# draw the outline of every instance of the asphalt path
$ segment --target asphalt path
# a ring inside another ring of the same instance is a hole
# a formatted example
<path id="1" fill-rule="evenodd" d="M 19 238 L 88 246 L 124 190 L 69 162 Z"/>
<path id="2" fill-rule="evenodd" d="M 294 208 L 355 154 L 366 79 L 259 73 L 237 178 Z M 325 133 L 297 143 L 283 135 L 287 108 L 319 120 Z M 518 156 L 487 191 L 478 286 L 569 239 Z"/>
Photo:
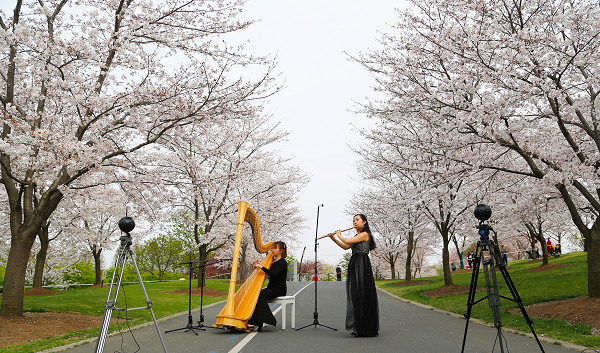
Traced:
<path id="1" fill-rule="evenodd" d="M 463 318 L 427 307 L 402 300 L 382 291 L 378 291 L 380 322 L 380 335 L 376 337 L 355 337 L 345 330 L 345 313 L 346 309 L 345 282 L 317 282 L 317 311 L 319 325 L 314 325 L 315 301 L 315 286 L 313 282 L 288 282 L 288 295 L 296 295 L 296 329 L 309 326 L 296 331 L 292 329 L 291 314 L 287 313 L 286 330 L 281 329 L 281 306 L 276 304 L 272 308 L 278 321 L 277 327 L 267 326 L 260 332 L 238 333 L 227 330 L 208 328 L 204 331 L 195 330 L 199 335 L 183 330 L 165 333 L 165 331 L 186 327 L 188 320 L 187 312 L 160 320 L 158 324 L 168 352 L 180 353 L 187 352 L 226 353 L 249 352 L 271 352 L 284 353 L 307 352 L 434 352 L 461 352 L 466 321 Z M 137 352 L 152 353 L 164 352 L 155 325 L 151 325 L 108 337 L 103 352 Z M 500 352 L 496 328 L 470 321 L 465 350 L 469 353 Z M 504 340 L 503 352 L 520 353 L 542 352 L 533 338 L 501 330 Z M 542 347 L 546 353 L 568 353 L 581 352 L 582 347 L 564 346 L 542 341 Z M 211 325 L 226 302 L 222 302 L 203 308 L 206 325 Z M 64 347 L 68 353 L 95 352 L 96 345 L 95 341 L 71 348 Z M 194 325 L 199 320 L 200 314 L 198 310 L 193 310 Z M 161 303 L 152 303 L 156 308 Z M 483 302 L 476 305 L 487 305 Z"/>

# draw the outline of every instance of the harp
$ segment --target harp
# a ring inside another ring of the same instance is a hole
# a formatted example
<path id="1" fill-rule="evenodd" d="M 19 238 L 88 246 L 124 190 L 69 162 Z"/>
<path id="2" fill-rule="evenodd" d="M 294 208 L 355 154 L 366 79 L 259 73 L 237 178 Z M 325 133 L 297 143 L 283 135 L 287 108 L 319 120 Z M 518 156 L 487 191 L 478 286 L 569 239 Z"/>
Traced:
<path id="1" fill-rule="evenodd" d="M 273 258 L 273 253 L 268 251 L 273 248 L 273 241 L 262 245 L 260 234 L 260 229 L 258 217 L 253 209 L 249 207 L 248 203 L 242 201 L 238 203 L 238 216 L 237 227 L 232 266 L 227 303 L 221 311 L 216 317 L 216 323 L 212 326 L 227 328 L 231 330 L 237 330 L 248 331 L 247 324 L 254 311 L 258 298 L 266 277 L 266 275 L 261 269 L 255 269 L 248 279 L 242 285 L 236 293 L 235 288 L 239 255 L 241 244 L 243 227 L 245 222 L 249 222 L 252 232 L 252 237 L 256 250 L 260 253 L 269 253 L 261 263 L 263 267 L 270 268 Z"/>

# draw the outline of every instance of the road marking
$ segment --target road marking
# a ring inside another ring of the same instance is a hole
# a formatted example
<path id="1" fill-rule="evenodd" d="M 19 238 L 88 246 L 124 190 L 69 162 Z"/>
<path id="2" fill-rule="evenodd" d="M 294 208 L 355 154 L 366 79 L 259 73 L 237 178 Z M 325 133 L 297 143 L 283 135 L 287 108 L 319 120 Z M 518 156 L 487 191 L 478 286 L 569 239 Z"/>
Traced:
<path id="1" fill-rule="evenodd" d="M 258 333 L 256 332 L 252 332 L 249 334 L 239 343 L 231 350 L 230 349 L 229 353 L 236 353 L 240 352 L 243 347 Z"/>
<path id="2" fill-rule="evenodd" d="M 248 342 L 249 342 L 255 337 L 258 332 L 252 332 L 249 334 L 239 343 L 231 350 L 230 349 L 229 353 L 237 353 L 241 351 L 245 346 Z M 309 286 L 313 282 L 310 282 L 297 290 L 293 292 L 292 291 L 293 296 L 297 296 L 302 290 Z M 283 305 L 279 305 L 279 306 L 273 313 L 273 315 L 277 314 L 281 309 Z"/>

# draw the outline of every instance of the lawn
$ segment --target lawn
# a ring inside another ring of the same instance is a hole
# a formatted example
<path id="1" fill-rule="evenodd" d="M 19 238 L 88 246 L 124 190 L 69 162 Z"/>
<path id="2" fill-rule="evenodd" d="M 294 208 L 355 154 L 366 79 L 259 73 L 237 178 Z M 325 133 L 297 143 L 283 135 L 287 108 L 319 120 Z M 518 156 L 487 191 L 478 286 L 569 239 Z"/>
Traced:
<path id="1" fill-rule="evenodd" d="M 26 296 L 24 300 L 24 312 L 37 312 L 54 311 L 65 312 L 70 311 L 84 314 L 104 316 L 104 307 L 108 293 L 108 285 L 101 288 L 90 288 L 61 291 L 56 295 Z M 171 281 L 169 282 L 155 283 L 145 282 L 144 286 L 151 302 L 154 313 L 157 319 L 188 310 L 188 295 L 168 293 L 175 290 L 188 289 L 189 281 Z M 81 330 L 68 333 L 62 336 L 39 340 L 15 346 L 0 348 L 0 352 L 27 352 L 38 351 L 71 343 L 77 341 L 99 336 L 99 328 L 87 330 Z M 137 284 L 125 284 L 121 287 L 117 301 L 117 306 L 121 308 L 126 307 L 133 308 L 146 306 L 146 300 L 141 287 L 138 282 Z M 130 326 L 134 326 L 152 320 L 150 310 L 146 309 L 127 311 L 127 319 Z M 229 279 L 207 280 L 207 287 L 224 292 L 228 291 Z M 113 311 L 112 318 L 119 318 L 120 324 L 111 324 L 108 333 L 126 329 L 124 312 Z M 226 295 L 219 297 L 203 297 L 203 305 L 207 305 L 226 299 Z M 193 295 L 191 301 L 191 308 L 200 308 L 200 296 Z"/>
<path id="2" fill-rule="evenodd" d="M 558 259 L 550 258 L 550 264 L 570 264 L 568 266 L 546 271 L 532 272 L 525 271 L 541 265 L 541 261 L 531 262 L 526 260 L 514 261 L 509 262 L 508 272 L 525 306 L 536 303 L 554 301 L 578 297 L 587 296 L 587 261 L 585 253 L 564 254 Z M 394 286 L 397 281 L 376 281 L 378 286 L 400 297 L 447 311 L 459 314 L 466 314 L 468 294 L 446 296 L 433 299 L 421 293 L 444 285 L 443 275 L 417 279 L 430 282 L 429 284 Z M 600 348 L 600 337 L 597 331 L 593 332 L 593 327 L 580 324 L 571 324 L 562 320 L 534 318 L 534 328 L 537 334 L 588 347 Z M 503 326 L 526 332 L 531 331 L 522 315 L 509 313 L 509 308 L 518 308 L 517 303 L 501 298 L 501 318 Z M 492 312 L 486 299 L 473 306 L 471 317 L 493 324 Z M 472 278 L 472 272 L 452 274 L 453 284 L 469 286 Z M 499 270 L 497 276 L 500 295 L 511 298 L 511 294 Z M 486 286 L 483 268 L 481 268 L 478 279 L 478 286 L 482 287 Z M 486 295 L 485 291 L 476 293 L 475 301 Z"/>

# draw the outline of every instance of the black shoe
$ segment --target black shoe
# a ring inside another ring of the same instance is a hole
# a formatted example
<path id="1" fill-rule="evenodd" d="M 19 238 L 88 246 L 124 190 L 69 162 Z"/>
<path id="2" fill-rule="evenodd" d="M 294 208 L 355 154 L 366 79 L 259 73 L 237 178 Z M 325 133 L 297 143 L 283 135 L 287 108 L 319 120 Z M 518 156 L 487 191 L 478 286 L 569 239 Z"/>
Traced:
<path id="1" fill-rule="evenodd" d="M 261 331 L 263 327 L 263 323 L 258 323 L 260 324 L 256 325 L 257 327 L 257 331 L 260 332 L 261 332 Z"/>
<path id="2" fill-rule="evenodd" d="M 355 332 L 351 332 L 351 336 L 352 335 L 356 336 L 358 334 Z"/>

